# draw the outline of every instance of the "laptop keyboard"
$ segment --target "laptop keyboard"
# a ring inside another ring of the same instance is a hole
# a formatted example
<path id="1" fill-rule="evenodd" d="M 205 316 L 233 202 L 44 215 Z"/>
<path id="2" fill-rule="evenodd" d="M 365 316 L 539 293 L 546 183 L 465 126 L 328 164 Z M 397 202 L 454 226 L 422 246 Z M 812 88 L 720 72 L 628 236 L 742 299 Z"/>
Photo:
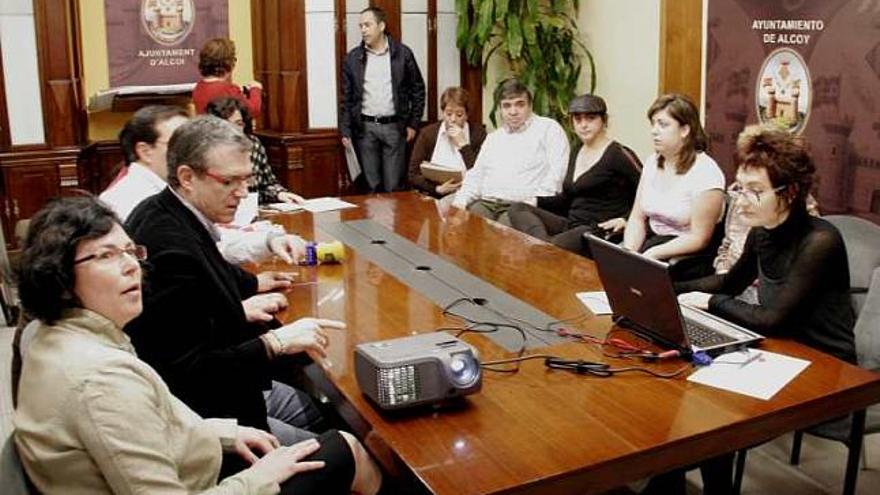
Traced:
<path id="1" fill-rule="evenodd" d="M 685 330 L 690 344 L 697 347 L 704 348 L 716 346 L 735 341 L 733 337 L 723 334 L 715 330 L 690 319 L 685 319 Z"/>

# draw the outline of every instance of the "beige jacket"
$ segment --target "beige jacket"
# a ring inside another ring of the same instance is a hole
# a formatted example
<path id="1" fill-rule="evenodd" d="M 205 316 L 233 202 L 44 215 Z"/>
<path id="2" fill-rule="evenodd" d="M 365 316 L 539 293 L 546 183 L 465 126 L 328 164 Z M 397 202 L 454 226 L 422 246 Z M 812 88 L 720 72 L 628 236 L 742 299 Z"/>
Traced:
<path id="1" fill-rule="evenodd" d="M 106 318 L 87 310 L 68 310 L 54 326 L 40 325 L 25 355 L 19 391 L 19 403 L 14 417 L 16 446 L 27 473 L 40 491 L 46 495 L 111 494 L 276 494 L 280 489 L 277 483 L 257 478 L 253 472 L 243 472 L 217 483 L 223 447 L 232 448 L 236 432 L 235 420 L 204 420 L 172 394 L 155 370 L 136 356 L 127 336 Z"/>

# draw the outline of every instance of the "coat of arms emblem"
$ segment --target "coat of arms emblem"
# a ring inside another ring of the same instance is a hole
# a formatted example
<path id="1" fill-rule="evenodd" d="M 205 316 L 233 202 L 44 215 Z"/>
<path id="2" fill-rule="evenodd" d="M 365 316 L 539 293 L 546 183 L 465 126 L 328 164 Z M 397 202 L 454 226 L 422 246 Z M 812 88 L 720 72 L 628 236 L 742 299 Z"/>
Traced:
<path id="1" fill-rule="evenodd" d="M 143 25 L 145 30 L 153 40 L 160 44 L 168 46 L 177 44 L 184 39 L 192 30 L 195 20 L 195 9 L 192 0 L 143 0 L 140 13 Z"/>

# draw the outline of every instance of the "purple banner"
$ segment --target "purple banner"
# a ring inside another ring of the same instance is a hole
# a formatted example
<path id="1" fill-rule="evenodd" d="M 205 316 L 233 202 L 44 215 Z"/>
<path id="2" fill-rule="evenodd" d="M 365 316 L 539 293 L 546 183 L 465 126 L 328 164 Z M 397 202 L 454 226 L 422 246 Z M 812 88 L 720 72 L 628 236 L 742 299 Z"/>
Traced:
<path id="1" fill-rule="evenodd" d="M 204 42 L 211 38 L 228 36 L 228 0 L 105 0 L 105 12 L 110 81 L 111 87 L 151 85 L 166 85 L 195 82 L 199 79 L 198 64 L 198 54 Z"/>
<path id="2" fill-rule="evenodd" d="M 712 140 L 711 153 L 732 178 L 736 136 L 747 125 L 759 122 L 774 122 L 807 139 L 818 169 L 817 199 L 823 213 L 852 213 L 880 223 L 880 37 L 877 28 L 880 23 L 880 0 L 789 0 L 774 2 L 759 0 L 709 0 L 707 43 L 706 127 Z"/>

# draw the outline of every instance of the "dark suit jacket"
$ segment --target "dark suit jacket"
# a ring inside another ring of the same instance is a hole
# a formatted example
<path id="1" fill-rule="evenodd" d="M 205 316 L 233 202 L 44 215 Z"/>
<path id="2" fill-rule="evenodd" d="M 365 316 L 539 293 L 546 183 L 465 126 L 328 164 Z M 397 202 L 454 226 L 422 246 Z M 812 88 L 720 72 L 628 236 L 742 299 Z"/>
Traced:
<path id="1" fill-rule="evenodd" d="M 425 85 L 412 51 L 405 45 L 387 36 L 391 60 L 392 90 L 395 110 L 401 132 L 407 127 L 418 130 L 425 103 Z M 340 112 L 340 131 L 343 137 L 359 137 L 363 131 L 363 124 L 360 118 L 362 106 L 364 79 L 367 55 L 363 42 L 347 54 L 342 66 L 343 78 L 343 96 Z"/>
<path id="2" fill-rule="evenodd" d="M 435 197 L 441 197 L 435 190 L 438 184 L 424 177 L 421 173 L 420 165 L 424 161 L 430 161 L 439 133 L 441 122 L 436 122 L 421 129 L 415 141 L 409 164 L 409 181 L 412 186 L 425 193 Z M 471 143 L 459 149 L 467 169 L 472 168 L 487 134 L 482 124 L 468 123 Z"/>
<path id="3" fill-rule="evenodd" d="M 266 409 L 262 391 L 270 387 L 271 365 L 264 345 L 259 336 L 265 328 L 247 322 L 241 302 L 256 292 L 257 278 L 223 259 L 204 224 L 167 188 L 138 205 L 126 221 L 126 230 L 137 243 L 147 246 L 148 257 L 144 278 L 144 311 L 124 328 L 132 340 L 139 357 L 153 366 L 168 384 L 172 393 L 204 417 L 236 417 L 240 424 L 266 429 Z"/>

